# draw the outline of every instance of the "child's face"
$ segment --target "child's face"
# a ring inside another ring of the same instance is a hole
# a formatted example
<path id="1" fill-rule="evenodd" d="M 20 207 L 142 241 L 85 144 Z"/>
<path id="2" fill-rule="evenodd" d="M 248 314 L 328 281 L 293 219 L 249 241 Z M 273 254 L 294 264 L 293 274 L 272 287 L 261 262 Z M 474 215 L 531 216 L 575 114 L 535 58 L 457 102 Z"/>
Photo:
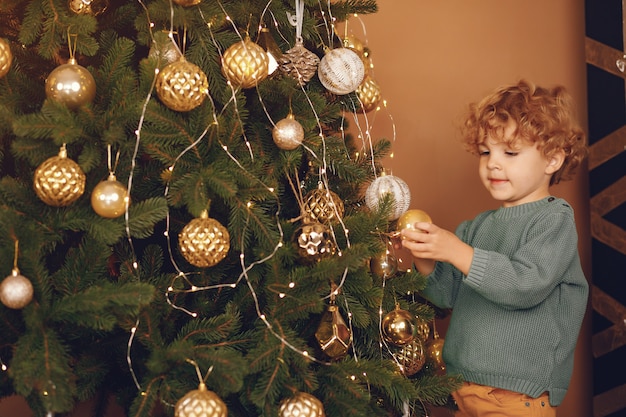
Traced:
<path id="1" fill-rule="evenodd" d="M 535 144 L 525 140 L 519 139 L 511 141 L 503 140 L 489 136 L 486 141 L 479 145 L 479 175 L 481 180 L 494 199 L 502 202 L 504 207 L 508 207 L 539 200 L 549 195 L 549 184 L 551 176 L 555 171 L 554 166 L 554 161 L 545 157 Z M 514 126 L 505 128 L 505 138 L 509 138 L 514 130 Z"/>

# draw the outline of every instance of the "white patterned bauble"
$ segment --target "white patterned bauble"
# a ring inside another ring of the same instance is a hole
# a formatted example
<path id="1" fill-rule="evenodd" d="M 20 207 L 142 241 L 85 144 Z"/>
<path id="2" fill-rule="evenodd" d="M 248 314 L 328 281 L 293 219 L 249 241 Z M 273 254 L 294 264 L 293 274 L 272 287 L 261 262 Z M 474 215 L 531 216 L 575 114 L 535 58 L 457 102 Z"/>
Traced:
<path id="1" fill-rule="evenodd" d="M 348 48 L 343 47 L 329 50 L 325 54 L 320 61 L 318 68 L 318 77 L 325 88 L 332 93 L 339 95 L 344 95 L 355 91 L 359 86 L 363 80 L 365 75 L 365 70 L 363 62 L 356 52 Z"/>
<path id="2" fill-rule="evenodd" d="M 403 213 L 407 211 L 410 205 L 411 195 L 410 190 L 406 182 L 396 176 L 390 175 L 382 175 L 375 179 L 368 187 L 365 194 L 365 201 L 368 208 L 373 211 L 378 209 L 381 199 L 387 194 L 391 194 L 393 198 L 393 209 L 388 220 L 394 220 L 399 218 Z"/>

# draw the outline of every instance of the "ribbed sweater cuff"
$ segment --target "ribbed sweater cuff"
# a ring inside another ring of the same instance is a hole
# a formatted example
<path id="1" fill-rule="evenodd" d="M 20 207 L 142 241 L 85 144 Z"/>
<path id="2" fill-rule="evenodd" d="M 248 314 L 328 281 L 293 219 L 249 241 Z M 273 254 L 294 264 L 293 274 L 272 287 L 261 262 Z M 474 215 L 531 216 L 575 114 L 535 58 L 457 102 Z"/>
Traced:
<path id="1" fill-rule="evenodd" d="M 483 279 L 485 275 L 485 271 L 488 263 L 489 253 L 483 249 L 474 248 L 474 254 L 471 265 L 469 273 L 466 278 L 466 282 L 470 285 L 476 287 L 480 287 L 482 283 Z"/>

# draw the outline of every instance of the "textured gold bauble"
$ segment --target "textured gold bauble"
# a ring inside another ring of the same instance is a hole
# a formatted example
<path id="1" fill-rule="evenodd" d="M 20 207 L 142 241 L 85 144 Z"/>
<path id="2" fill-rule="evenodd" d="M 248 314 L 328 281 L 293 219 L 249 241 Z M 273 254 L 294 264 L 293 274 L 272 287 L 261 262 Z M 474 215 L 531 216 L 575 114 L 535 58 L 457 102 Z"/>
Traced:
<path id="1" fill-rule="evenodd" d="M 410 209 L 403 213 L 397 221 L 396 230 L 400 231 L 404 229 L 408 229 L 415 230 L 415 223 L 419 222 L 423 222 L 432 223 L 432 219 L 425 211 L 418 209 Z"/>
<path id="2" fill-rule="evenodd" d="M 320 61 L 318 68 L 318 77 L 325 88 L 332 93 L 339 95 L 344 95 L 355 91 L 363 80 L 365 73 L 364 65 L 360 57 L 352 49 L 346 48 L 336 48 L 327 51 Z"/>
<path id="3" fill-rule="evenodd" d="M 269 60 L 266 51 L 247 37 L 246 39 L 230 46 L 224 53 L 222 60 L 222 71 L 227 80 L 236 87 L 249 88 L 256 86 L 268 76 L 269 66 Z"/>
<path id="4" fill-rule="evenodd" d="M 272 132 L 272 136 L 275 143 L 280 149 L 287 150 L 291 150 L 295 149 L 300 145 L 301 145 L 304 138 L 304 130 L 301 124 L 296 120 L 291 112 L 287 117 L 277 122 Z"/>
<path id="5" fill-rule="evenodd" d="M 177 401 L 175 408 L 175 417 L 226 417 L 228 414 L 227 406 L 217 394 L 207 389 L 204 383 L 201 383 L 198 389 L 189 392 Z"/>
<path id="6" fill-rule="evenodd" d="M 413 376 L 422 369 L 426 361 L 426 357 L 422 340 L 416 338 L 405 345 L 393 354 L 400 368 L 400 371 L 406 376 Z"/>
<path id="7" fill-rule="evenodd" d="M 0 302 L 7 307 L 13 309 L 20 309 L 29 304 L 32 300 L 34 291 L 32 284 L 29 279 L 19 274 L 18 269 L 13 269 L 12 274 L 6 277 L 0 284 Z"/>
<path id="8" fill-rule="evenodd" d="M 383 279 L 389 279 L 393 277 L 397 272 L 398 268 L 398 263 L 396 258 L 386 251 L 379 255 L 371 258 L 370 261 L 370 269 L 373 274 L 377 277 Z"/>
<path id="9" fill-rule="evenodd" d="M 58 155 L 50 158 L 39 165 L 34 174 L 34 188 L 37 195 L 43 202 L 51 206 L 60 207 L 64 207 L 71 204 L 81 197 L 85 189 L 85 175 L 79 165 L 68 157 L 64 148 L 62 148 Z"/>
<path id="10" fill-rule="evenodd" d="M 411 194 L 408 184 L 397 176 L 383 174 L 372 181 L 366 190 L 365 197 L 365 201 L 366 205 L 370 210 L 374 211 L 378 210 L 381 201 L 386 195 L 390 194 L 393 200 L 393 205 L 391 213 L 389 215 L 389 220 L 394 220 L 399 218 L 402 214 L 406 212 L 410 205 L 411 199 Z"/>
<path id="11" fill-rule="evenodd" d="M 332 191 L 319 187 L 311 191 L 304 196 L 303 207 L 303 222 L 307 223 L 312 222 L 317 222 L 327 224 L 336 222 L 344 216 L 344 204 L 340 197 Z"/>
<path id="12" fill-rule="evenodd" d="M 331 304 L 322 316 L 320 323 L 316 331 L 315 336 L 321 348 L 327 356 L 333 359 L 339 359 L 345 356 L 348 351 L 351 344 L 352 338 L 351 332 L 342 317 L 338 307 L 334 304 Z"/>
<path id="13" fill-rule="evenodd" d="M 9 71 L 11 67 L 13 56 L 10 46 L 9 42 L 4 38 L 0 38 L 0 78 L 4 77 Z"/>
<path id="14" fill-rule="evenodd" d="M 201 0 L 173 0 L 174 3 L 179 5 L 182 6 L 187 7 L 197 5 L 201 3 Z"/>
<path id="15" fill-rule="evenodd" d="M 155 88 L 158 96 L 163 104 L 174 111 L 185 112 L 190 111 L 201 105 L 204 101 L 208 92 L 208 81 L 206 75 L 201 68 L 182 57 L 176 61 L 164 67 L 157 76 Z"/>
<path id="16" fill-rule="evenodd" d="M 116 179 L 115 175 L 110 174 L 107 180 L 100 182 L 94 188 L 91 195 L 91 204 L 94 211 L 99 215 L 106 218 L 116 218 L 125 213 L 127 204 L 129 200 L 128 191 L 126 187 Z"/>
<path id="17" fill-rule="evenodd" d="M 282 401 L 279 410 L 279 417 L 325 417 L 323 405 L 315 396 L 304 392 L 298 392 L 292 397 Z"/>
<path id="18" fill-rule="evenodd" d="M 179 235 L 179 249 L 184 258 L 191 264 L 198 267 L 210 267 L 215 265 L 225 258 L 230 248 L 230 238 L 228 230 L 217 220 L 209 217 L 205 210 L 201 216 L 190 221 L 182 230 Z"/>
<path id="19" fill-rule="evenodd" d="M 377 108 L 382 98 L 380 88 L 376 81 L 368 74 L 366 74 L 362 82 L 356 90 L 356 93 L 358 98 L 363 112 L 369 112 Z"/>
<path id="20" fill-rule="evenodd" d="M 415 325 L 416 321 L 414 316 L 407 311 L 397 307 L 395 309 L 384 316 L 381 325 L 383 336 L 385 340 L 395 345 L 401 346 L 409 343 L 415 339 Z"/>
<path id="21" fill-rule="evenodd" d="M 343 46 L 352 50 L 357 53 L 360 57 L 364 54 L 365 46 L 361 40 L 353 35 L 348 35 L 342 39 L 342 44 Z"/>
<path id="22" fill-rule="evenodd" d="M 321 223 L 314 222 L 304 224 L 296 231 L 296 242 L 298 246 L 298 252 L 303 260 L 315 262 L 335 254 L 337 249 L 330 233 L 330 229 L 325 225 Z"/>
<path id="23" fill-rule="evenodd" d="M 441 375 L 445 374 L 446 370 L 446 366 L 443 360 L 443 353 L 444 339 L 440 338 L 434 338 L 427 342 L 425 350 L 426 354 L 426 358 L 427 366 L 433 370 L 437 374 Z"/>
<path id="24" fill-rule="evenodd" d="M 279 60 L 279 71 L 283 74 L 288 76 L 298 81 L 299 85 L 303 86 L 311 80 L 317 71 L 320 59 L 317 55 L 307 49 L 303 44 L 302 40 L 296 40 L 295 46 L 284 53 Z"/>
<path id="25" fill-rule="evenodd" d="M 426 342 L 428 340 L 430 333 L 430 327 L 429 323 L 425 320 L 418 316 L 416 316 L 416 337 L 420 339 L 422 342 Z"/>
<path id="26" fill-rule="evenodd" d="M 109 4 L 109 0 L 68 0 L 68 6 L 71 11 L 77 14 L 85 14 L 90 15 L 97 16 L 103 13 L 108 8 Z"/>
<path id="27" fill-rule="evenodd" d="M 92 102 L 96 94 L 96 86 L 94 78 L 88 70 L 79 64 L 72 58 L 65 64 L 60 65 L 51 72 L 46 79 L 45 88 L 47 98 L 65 104 L 69 109 L 74 109 Z"/>

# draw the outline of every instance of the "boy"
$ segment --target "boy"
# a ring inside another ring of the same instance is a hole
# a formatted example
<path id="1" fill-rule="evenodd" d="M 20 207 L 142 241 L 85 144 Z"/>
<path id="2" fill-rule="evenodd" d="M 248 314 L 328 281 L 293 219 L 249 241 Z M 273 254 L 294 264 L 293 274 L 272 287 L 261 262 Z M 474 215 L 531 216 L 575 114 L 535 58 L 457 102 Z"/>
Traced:
<path id="1" fill-rule="evenodd" d="M 549 186 L 570 178 L 586 155 L 584 134 L 573 118 L 570 98 L 562 87 L 544 89 L 523 80 L 516 84 L 498 89 L 478 103 L 471 106 L 463 128 L 464 141 L 470 151 L 479 157 L 479 178 L 495 200 L 501 202 L 501 208 L 481 213 L 474 220 L 463 222 L 454 234 L 431 223 L 417 222 L 414 229 L 402 230 L 402 246 L 412 254 L 415 267 L 429 279 L 423 295 L 440 308 L 453 308 L 442 356 L 449 373 L 462 375 L 465 382 L 453 395 L 458 406 L 457 417 L 500 416 L 556 416 L 556 408 L 564 398 L 572 373 L 575 346 L 587 304 L 588 286 L 580 264 L 573 210 L 565 200 L 550 195 Z"/>

